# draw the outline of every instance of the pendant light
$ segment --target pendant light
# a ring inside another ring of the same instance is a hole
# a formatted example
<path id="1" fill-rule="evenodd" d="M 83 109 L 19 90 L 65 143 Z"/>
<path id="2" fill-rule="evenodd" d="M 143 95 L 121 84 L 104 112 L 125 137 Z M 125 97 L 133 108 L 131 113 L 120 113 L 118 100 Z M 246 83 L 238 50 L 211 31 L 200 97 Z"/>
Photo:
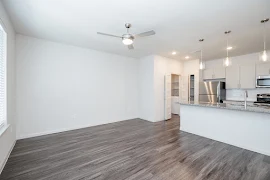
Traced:
<path id="1" fill-rule="evenodd" d="M 263 38 L 264 44 L 264 48 L 262 52 L 260 54 L 260 61 L 264 62 L 269 61 L 269 56 L 266 50 L 266 24 L 269 20 L 269 18 L 261 20 L 261 23 L 265 24 L 264 25 Z"/>
<path id="2" fill-rule="evenodd" d="M 227 42 L 226 47 L 227 55 L 225 59 L 223 61 L 223 66 L 226 67 L 231 66 L 232 62 L 231 63 L 231 58 L 229 58 L 229 50 L 228 45 L 229 33 L 230 35 L 231 31 L 225 31 L 225 35 L 227 35 Z"/>
<path id="3" fill-rule="evenodd" d="M 203 60 L 203 49 L 202 51 L 203 47 L 202 49 L 203 46 L 201 45 L 200 55 L 201 55 L 200 59 L 199 68 L 201 70 L 205 69 L 205 62 Z M 202 45 L 202 42 L 205 40 L 203 39 L 199 39 L 199 41 Z"/>

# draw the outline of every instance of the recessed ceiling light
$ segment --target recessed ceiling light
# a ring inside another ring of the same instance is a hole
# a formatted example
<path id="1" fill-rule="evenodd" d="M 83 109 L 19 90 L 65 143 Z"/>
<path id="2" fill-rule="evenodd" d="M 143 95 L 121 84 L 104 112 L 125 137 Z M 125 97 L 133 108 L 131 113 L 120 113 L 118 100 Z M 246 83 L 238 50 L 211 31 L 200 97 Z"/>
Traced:
<path id="1" fill-rule="evenodd" d="M 174 51 L 173 50 L 172 55 L 176 55 L 176 52 Z"/>
<path id="2" fill-rule="evenodd" d="M 189 59 L 190 57 L 189 56 L 185 56 L 185 59 Z"/>
<path id="3" fill-rule="evenodd" d="M 227 50 L 231 50 L 232 48 L 233 47 L 229 46 L 228 45 Z"/>

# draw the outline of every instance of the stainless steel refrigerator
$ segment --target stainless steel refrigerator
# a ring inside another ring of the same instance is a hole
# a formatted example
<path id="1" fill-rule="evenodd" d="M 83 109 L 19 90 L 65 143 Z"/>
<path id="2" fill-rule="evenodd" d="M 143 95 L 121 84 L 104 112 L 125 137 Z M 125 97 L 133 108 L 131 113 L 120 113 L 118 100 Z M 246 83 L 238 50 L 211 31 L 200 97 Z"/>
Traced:
<path id="1" fill-rule="evenodd" d="M 226 89 L 225 82 L 217 81 L 209 81 L 205 82 L 200 82 L 199 87 L 199 100 L 200 102 L 215 103 L 223 103 L 223 100 L 226 100 Z"/>

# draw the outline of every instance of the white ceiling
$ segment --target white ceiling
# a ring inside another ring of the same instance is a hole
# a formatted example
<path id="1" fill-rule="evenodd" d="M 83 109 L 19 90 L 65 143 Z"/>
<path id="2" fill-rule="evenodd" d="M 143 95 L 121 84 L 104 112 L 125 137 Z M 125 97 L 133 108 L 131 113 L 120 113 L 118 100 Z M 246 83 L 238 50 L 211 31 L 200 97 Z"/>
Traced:
<path id="1" fill-rule="evenodd" d="M 200 49 L 198 41 L 201 37 L 205 39 L 204 45 L 204 59 L 208 60 L 211 59 L 221 58 L 225 56 L 226 38 L 224 34 L 224 30 L 232 30 L 230 41 L 234 49 L 230 52 L 232 56 L 239 55 L 261 51 L 263 47 L 262 38 L 262 27 L 260 20 L 270 16 L 270 0 L 128 0 L 38 0 L 2 0 L 8 12 L 15 27 L 16 32 L 26 35 L 79 46 L 137 58 L 152 54 L 156 54 L 177 59 L 183 59 L 190 52 Z M 124 23 L 128 22 L 132 24 L 131 32 L 136 34 L 148 30 L 156 30 L 156 35 L 135 40 L 135 50 L 128 50 L 122 43 L 120 39 L 102 36 L 96 34 L 97 31 L 118 35 L 122 35 L 125 31 Z M 268 44 L 270 48 L 270 21 L 267 25 Z M 173 57 L 170 53 L 174 50 L 177 51 L 177 55 Z M 194 54 L 191 58 L 196 58 Z"/>

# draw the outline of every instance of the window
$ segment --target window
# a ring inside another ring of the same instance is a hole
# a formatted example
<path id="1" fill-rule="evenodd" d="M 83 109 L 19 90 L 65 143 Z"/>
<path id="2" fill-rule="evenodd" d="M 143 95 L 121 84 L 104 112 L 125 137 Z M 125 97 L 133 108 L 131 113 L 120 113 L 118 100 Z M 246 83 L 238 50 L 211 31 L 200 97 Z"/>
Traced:
<path id="1" fill-rule="evenodd" d="M 0 21 L 0 128 L 4 126 L 6 122 L 6 84 L 6 61 L 7 39 L 7 35 Z"/>

